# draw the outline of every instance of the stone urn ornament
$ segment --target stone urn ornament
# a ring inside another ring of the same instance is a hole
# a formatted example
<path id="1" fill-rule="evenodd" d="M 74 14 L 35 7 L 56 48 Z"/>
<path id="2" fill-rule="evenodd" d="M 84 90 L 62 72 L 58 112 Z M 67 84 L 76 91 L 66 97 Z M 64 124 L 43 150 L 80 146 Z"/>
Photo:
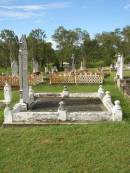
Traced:
<path id="1" fill-rule="evenodd" d="M 62 93 L 62 97 L 69 97 L 69 91 L 67 86 L 64 86 L 63 92 Z"/>

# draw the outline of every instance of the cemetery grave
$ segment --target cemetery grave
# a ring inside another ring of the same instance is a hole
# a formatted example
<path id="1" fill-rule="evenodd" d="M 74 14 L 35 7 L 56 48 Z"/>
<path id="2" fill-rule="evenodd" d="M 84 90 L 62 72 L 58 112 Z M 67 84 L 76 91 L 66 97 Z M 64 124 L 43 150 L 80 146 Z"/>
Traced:
<path id="1" fill-rule="evenodd" d="M 12 98 L 12 92 L 10 86 L 7 81 L 4 88 L 4 92 L 5 102 L 6 106 L 4 112 L 4 125 L 19 124 L 38 124 L 36 123 L 42 124 L 51 122 L 58 123 L 84 123 L 96 121 L 122 121 L 122 110 L 120 105 L 120 101 L 116 100 L 114 105 L 111 99 L 110 92 L 108 91 L 105 92 L 101 85 L 96 93 L 70 93 L 65 85 L 63 92 L 59 93 L 34 93 L 33 89 L 28 84 L 28 56 L 27 49 L 26 36 L 23 35 L 20 40 L 19 57 L 19 73 L 20 95 L 20 102 L 15 104 L 12 110 L 10 109 L 10 105 Z M 41 96 L 44 101 L 43 104 L 47 107 L 49 104 L 50 109 L 44 109 L 44 106 L 42 111 L 32 111 L 33 107 L 38 108 L 38 102 L 34 100 L 37 98 L 40 99 Z M 98 104 L 95 106 L 99 109 L 97 111 L 94 107 L 94 102 L 98 100 Z M 89 106 L 87 100 L 91 100 Z M 90 108 L 90 104 L 93 108 L 93 112 Z M 51 102 L 49 100 L 51 95 Z M 80 103 L 79 108 L 77 105 Z M 72 59 L 74 63 L 74 58 L 72 58 Z M 75 67 L 73 64 L 73 70 Z"/>
<path id="2" fill-rule="evenodd" d="M 18 91 L 13 91 L 13 102 L 17 108 L 16 113 L 14 107 L 12 111 L 9 101 L 10 103 L 11 94 L 9 97 L 10 86 L 7 85 L 7 88 L 5 88 L 5 93 L 6 107 L 4 112 L 6 117 L 4 119 L 6 128 L 8 124 L 13 124 L 13 118 L 19 121 L 21 118 L 21 123 L 17 124 L 28 124 L 33 125 L 34 116 L 37 123 L 35 125 L 41 124 L 41 119 L 37 116 L 37 112 L 43 115 L 43 112 L 45 109 L 50 110 L 46 107 L 42 104 L 45 104 L 50 106 L 49 102 L 57 99 L 56 106 L 54 105 L 53 115 L 58 115 L 58 121 L 57 119 L 56 124 L 60 123 L 65 124 L 66 117 L 65 114 L 59 115 L 55 110 L 60 107 L 59 112 L 65 110 L 65 106 L 62 101 L 67 101 L 70 105 L 73 101 L 75 107 L 67 106 L 68 111 L 70 114 L 75 112 L 70 112 L 75 109 L 77 104 L 82 103 L 83 107 L 81 107 L 81 116 L 84 111 L 89 112 L 89 118 L 91 118 L 90 114 L 94 111 L 100 114 L 99 118 L 103 118 L 103 122 L 105 119 L 101 115 L 101 111 L 103 112 L 107 112 L 107 116 L 104 117 L 111 121 L 121 121 L 123 117 L 123 123 L 100 123 L 93 126 L 83 126 L 84 122 L 77 126 L 71 126 L 73 125 L 65 126 L 46 126 L 45 128 L 41 127 L 19 128 L 7 128 L 5 129 L 1 128 L 1 147 L 0 151 L 4 154 L 3 159 L 1 157 L 2 165 L 1 169 L 5 166 L 3 160 L 7 162 L 11 162 L 12 164 L 5 168 L 11 172 L 14 172 L 14 168 L 18 172 L 19 168 L 23 169 L 22 165 L 16 168 L 16 161 L 18 156 L 24 165 L 24 168 L 27 169 L 28 165 L 28 160 L 33 160 L 34 158 L 38 162 L 40 157 L 40 160 L 44 161 L 43 164 L 35 165 L 31 161 L 31 167 L 37 171 L 39 169 L 43 170 L 47 172 L 50 165 L 50 159 L 54 161 L 56 158 L 56 164 L 59 159 L 59 154 L 56 153 L 61 153 L 62 158 L 69 161 L 64 165 L 60 163 L 55 165 L 55 169 L 60 170 L 66 170 L 66 166 L 69 167 L 71 161 L 75 165 L 77 158 L 69 158 L 65 154 L 69 155 L 70 149 L 75 157 L 75 153 L 81 161 L 85 151 L 86 152 L 91 155 L 90 148 L 89 146 L 93 146 L 93 155 L 92 159 L 98 158 L 97 159 L 96 163 L 103 162 L 98 169 L 102 168 L 106 162 L 112 166 L 113 161 L 107 159 L 106 155 L 103 151 L 109 150 L 114 158 L 120 157 L 120 152 L 124 153 L 120 159 L 123 159 L 123 163 L 119 163 L 116 160 L 117 170 L 122 164 L 122 170 L 127 170 L 126 156 L 128 158 L 128 147 L 124 148 L 124 138 L 125 142 L 129 142 L 128 133 L 129 135 L 129 126 L 124 120 L 129 119 L 129 103 L 125 100 L 121 94 L 114 85 L 113 81 L 113 77 L 114 73 L 112 73 L 110 77 L 105 79 L 104 87 L 100 86 L 98 91 L 98 85 L 69 86 L 69 93 L 65 88 L 62 93 L 63 86 L 47 85 L 41 85 L 34 86 L 35 93 L 28 84 L 29 99 L 26 100 L 25 93 L 20 92 L 21 96 L 20 101 L 18 101 Z M 76 94 L 75 101 L 71 97 L 70 102 L 68 97 L 63 98 L 63 94 L 68 94 L 71 96 Z M 112 99 L 109 92 L 104 93 L 106 92 L 102 89 L 111 90 Z M 115 101 L 115 106 L 112 102 L 117 99 L 121 100 L 121 107 L 119 101 Z M 101 99 L 104 94 L 108 97 L 104 100 Z M 76 91 L 79 91 L 78 94 L 81 94 L 81 97 L 77 97 Z M 93 100 L 92 94 L 92 93 L 97 96 Z M 26 108 L 29 101 L 30 109 Z M 85 98 L 85 94 L 92 97 Z M 115 167 L 111 167 L 110 170 L 115 170 Z M 84 151 L 82 156 L 82 147 L 84 147 Z M 91 162 L 91 166 L 93 167 L 95 163 Z M 18 110 L 19 109 L 25 109 L 23 112 Z M 6 149 L 7 144 L 9 149 L 7 155 L 7 147 Z M 80 148 L 75 150 L 75 145 Z M 24 104 L 23 99 L 24 98 L 27 104 Z M 37 151 L 44 153 L 39 155 Z M 84 161 L 85 165 L 87 164 L 86 159 Z M 4 111 L 0 111 L 2 116 Z M 51 110 L 46 116 L 50 115 Z M 13 155 L 14 160 L 12 160 L 12 151 Z M 55 121 L 49 121 L 50 124 Z M 82 166 L 81 170 L 86 168 Z M 32 108 L 30 103 L 35 103 L 31 105 L 33 106 Z M 112 108 L 114 110 L 107 111 Z M 33 117 L 29 116 L 33 113 Z M 47 169 L 44 163 L 45 163 L 46 161 Z M 116 151 L 118 147 L 119 152 Z M 42 121 L 44 121 L 45 120 L 43 117 Z M 22 53 L 20 57 L 23 57 Z M 102 148 L 100 152 L 99 148 Z M 85 109 L 84 106 L 84 101 L 85 103 Z M 22 80 L 21 83 L 25 81 Z M 84 91 L 86 93 L 81 93 Z M 1 122 L 3 119 L 1 117 Z M 77 150 L 79 154 L 77 155 Z M 94 107 L 92 112 L 93 105 Z M 79 123 L 79 120 L 76 122 Z M 85 116 L 82 118 L 86 118 Z M 16 121 L 14 124 L 16 125 Z"/>
<path id="3" fill-rule="evenodd" d="M 130 0 L 126 0 L 123 2 L 116 0 L 107 2 L 103 0 L 91 1 L 57 1 L 52 0 L 48 1 L 36 0 L 30 1 L 0 0 L 0 20 L 1 24 L 0 35 L 0 173 L 130 173 L 130 27 L 129 23 L 130 13 Z M 22 33 L 28 34 L 20 37 Z M 123 27 L 123 24 L 127 25 Z"/>

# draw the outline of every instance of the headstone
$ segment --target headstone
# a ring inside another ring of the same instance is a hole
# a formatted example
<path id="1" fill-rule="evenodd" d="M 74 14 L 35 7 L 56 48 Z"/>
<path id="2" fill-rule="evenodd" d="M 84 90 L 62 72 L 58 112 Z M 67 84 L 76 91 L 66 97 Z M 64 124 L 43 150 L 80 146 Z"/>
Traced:
<path id="1" fill-rule="evenodd" d="M 54 73 L 59 71 L 58 70 L 56 66 L 53 66 L 51 70 L 53 74 Z"/>
<path id="2" fill-rule="evenodd" d="M 120 71 L 119 75 L 121 80 L 123 79 L 123 56 L 121 56 L 120 59 Z"/>
<path id="3" fill-rule="evenodd" d="M 83 60 L 81 62 L 80 70 L 86 70 L 85 63 L 84 57 Z"/>
<path id="4" fill-rule="evenodd" d="M 118 53 L 118 57 L 116 65 L 117 72 L 116 75 L 118 78 L 122 80 L 123 78 L 123 56 L 119 54 Z"/>
<path id="5" fill-rule="evenodd" d="M 81 70 L 83 70 L 83 62 L 81 61 L 80 71 Z"/>
<path id="6" fill-rule="evenodd" d="M 72 62 L 72 71 L 76 70 L 75 69 L 75 58 L 73 53 L 71 58 Z"/>
<path id="7" fill-rule="evenodd" d="M 48 67 L 45 66 L 45 74 L 48 74 L 49 70 L 48 72 Z"/>
<path id="8" fill-rule="evenodd" d="M 120 54 L 118 54 L 117 57 L 117 61 L 115 66 L 117 71 L 117 75 L 119 75 L 119 71 L 120 63 Z"/>
<path id="9" fill-rule="evenodd" d="M 33 73 L 35 73 L 39 72 L 39 64 L 37 60 L 33 60 Z"/>
<path id="10" fill-rule="evenodd" d="M 68 72 L 70 68 L 70 64 L 67 62 L 63 62 L 63 67 L 65 72 Z"/>
<path id="11" fill-rule="evenodd" d="M 13 62 L 11 64 L 12 76 L 18 76 L 18 64 L 16 60 L 13 60 Z"/>
<path id="12" fill-rule="evenodd" d="M 24 35 L 23 34 L 20 40 L 19 56 L 19 76 L 20 92 L 20 96 L 24 103 L 28 103 L 29 94 L 28 79 L 28 56 L 27 47 L 26 36 Z"/>

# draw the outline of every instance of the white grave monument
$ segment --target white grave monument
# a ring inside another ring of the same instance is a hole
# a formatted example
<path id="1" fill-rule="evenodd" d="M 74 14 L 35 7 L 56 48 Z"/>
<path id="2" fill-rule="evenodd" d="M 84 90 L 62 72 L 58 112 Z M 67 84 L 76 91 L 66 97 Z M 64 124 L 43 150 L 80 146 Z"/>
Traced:
<path id="1" fill-rule="evenodd" d="M 72 71 L 76 70 L 75 69 L 75 58 L 73 53 L 71 58 L 72 62 Z"/>
<path id="2" fill-rule="evenodd" d="M 83 62 L 81 61 L 80 71 L 81 70 L 83 70 Z"/>
<path id="3" fill-rule="evenodd" d="M 11 64 L 12 76 L 18 76 L 18 64 L 16 60 L 13 60 Z"/>
<path id="4" fill-rule="evenodd" d="M 45 74 L 48 74 L 49 71 L 47 66 L 45 66 Z"/>
<path id="5" fill-rule="evenodd" d="M 123 61 L 123 56 L 119 54 L 118 55 L 117 62 L 116 63 L 116 67 L 117 71 L 116 76 L 120 78 L 118 79 L 121 79 L 122 81 L 123 77 L 123 63 L 124 59 Z"/>
<path id="6" fill-rule="evenodd" d="M 27 36 L 23 35 L 22 36 L 19 43 L 20 43 L 19 56 L 19 76 L 20 92 L 20 96 L 23 101 L 23 102 L 27 104 L 28 103 L 29 95 L 28 77 L 28 55 L 27 48 L 26 37 Z"/>
<path id="7" fill-rule="evenodd" d="M 121 80 L 123 79 L 123 62 L 124 64 L 123 60 L 123 56 L 121 54 L 120 63 L 120 71 L 119 75 Z"/>
<path id="8" fill-rule="evenodd" d="M 37 60 L 33 60 L 33 73 L 35 73 L 39 72 L 39 64 Z"/>

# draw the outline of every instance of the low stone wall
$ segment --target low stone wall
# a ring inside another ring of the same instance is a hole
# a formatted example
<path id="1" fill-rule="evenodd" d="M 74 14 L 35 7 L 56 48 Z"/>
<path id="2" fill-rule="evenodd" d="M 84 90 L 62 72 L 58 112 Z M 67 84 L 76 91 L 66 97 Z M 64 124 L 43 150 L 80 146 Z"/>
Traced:
<path id="1" fill-rule="evenodd" d="M 90 98 L 88 97 L 97 98 L 98 97 L 98 93 L 94 92 L 92 93 L 69 93 L 69 97 L 87 97 Z M 49 92 L 51 93 L 34 93 L 34 97 L 37 98 L 41 98 L 49 96 L 52 97 L 62 97 L 62 93 L 53 93 Z"/>
<path id="2" fill-rule="evenodd" d="M 19 123 L 18 122 L 28 123 L 26 122 L 33 123 L 41 123 L 45 122 L 47 123 L 54 122 L 54 123 L 62 121 L 59 117 L 60 117 L 60 113 L 58 112 L 18 112 L 13 115 L 13 119 L 12 120 L 15 124 L 15 122 Z M 92 121 L 90 122 L 103 121 L 110 121 L 111 119 L 111 113 L 107 112 L 70 112 L 66 112 L 66 122 L 70 121 L 71 122 L 85 122 Z"/>

